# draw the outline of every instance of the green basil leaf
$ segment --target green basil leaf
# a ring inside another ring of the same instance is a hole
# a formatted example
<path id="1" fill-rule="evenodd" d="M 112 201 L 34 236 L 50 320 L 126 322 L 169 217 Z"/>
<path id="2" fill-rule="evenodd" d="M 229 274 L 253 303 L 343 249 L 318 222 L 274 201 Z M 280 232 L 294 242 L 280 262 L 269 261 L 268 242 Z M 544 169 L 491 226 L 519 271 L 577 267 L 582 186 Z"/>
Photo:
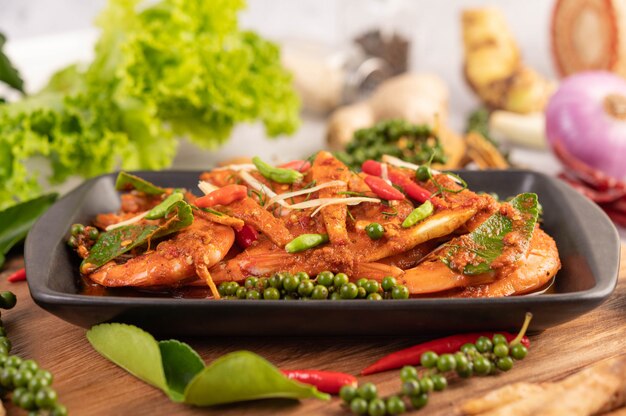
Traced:
<path id="1" fill-rule="evenodd" d="M 474 275 L 488 272 L 492 270 L 491 265 L 503 252 L 505 247 L 504 240 L 505 236 L 512 232 L 519 232 L 525 246 L 529 246 L 538 216 L 538 206 L 537 195 L 533 193 L 525 193 L 517 196 L 508 202 L 515 210 L 519 216 L 519 219 L 514 220 L 497 212 L 491 216 L 477 228 L 466 236 L 462 237 L 464 245 L 454 245 L 442 259 L 447 265 L 451 266 L 451 258 L 461 250 L 469 251 L 474 261 L 464 267 L 463 273 L 467 275 Z"/>
<path id="2" fill-rule="evenodd" d="M 193 220 L 193 215 L 191 206 L 183 201 L 178 201 L 169 208 L 165 218 L 164 225 L 144 224 L 134 224 L 123 226 L 101 234 L 97 241 L 91 249 L 88 257 L 84 259 L 81 265 L 81 272 L 87 273 L 103 265 L 109 261 L 134 248 L 143 245 L 150 239 L 156 239 L 171 234 L 192 224 Z M 172 214 L 176 216 L 175 220 L 170 217 Z"/>
<path id="3" fill-rule="evenodd" d="M 194 377 L 185 390 L 185 403 L 201 406 L 205 406 L 269 398 L 288 398 L 293 399 L 316 398 L 324 400 L 328 400 L 331 396 L 319 392 L 316 388 L 288 379 L 274 366 L 263 358 L 249 351 L 239 351 L 228 354 L 217 359 Z"/>
<path id="4" fill-rule="evenodd" d="M 0 33 L 0 81 L 17 90 L 24 93 L 24 83 L 18 71 L 12 64 L 7 56 L 3 53 L 3 47 L 6 41 L 6 37 Z"/>
<path id="5" fill-rule="evenodd" d="M 157 342 L 150 334 L 134 326 L 117 323 L 95 325 L 89 330 L 86 335 L 93 348 L 106 358 L 143 381 L 168 393 L 168 385 L 162 363 L 161 351 Z"/>
<path id="6" fill-rule="evenodd" d="M 53 204 L 57 197 L 57 194 L 53 193 L 16 204 L 4 210 L 0 211 L 0 223 L 2 227 L 0 231 L 0 268 L 3 265 L 6 253 L 15 245 L 24 239 L 32 226 L 39 217 Z"/>
<path id="7" fill-rule="evenodd" d="M 157 186 L 137 176 L 130 174 L 126 172 L 120 172 L 116 180 L 115 186 L 117 190 L 130 190 L 135 189 L 151 195 L 160 195 L 164 193 L 165 189 Z"/>
<path id="8" fill-rule="evenodd" d="M 189 382 L 201 371 L 205 368 L 205 364 L 196 351 L 186 344 L 176 340 L 166 340 L 158 343 L 161 352 L 162 360 L 162 364 L 168 386 L 168 395 L 173 401 L 180 402 L 184 401 L 184 391 Z"/>

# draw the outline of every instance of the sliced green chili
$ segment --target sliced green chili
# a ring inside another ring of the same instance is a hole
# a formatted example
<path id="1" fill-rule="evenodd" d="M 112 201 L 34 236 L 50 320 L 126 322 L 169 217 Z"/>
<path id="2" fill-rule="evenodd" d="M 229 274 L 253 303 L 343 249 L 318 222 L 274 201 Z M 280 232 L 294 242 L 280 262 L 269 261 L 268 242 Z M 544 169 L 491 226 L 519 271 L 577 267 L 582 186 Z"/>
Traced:
<path id="1" fill-rule="evenodd" d="M 295 253 L 309 249 L 313 248 L 321 244 L 326 243 L 330 240 L 327 234 L 302 234 L 294 239 L 285 246 L 285 250 L 289 253 Z"/>
<path id="2" fill-rule="evenodd" d="M 254 157 L 252 160 L 258 171 L 266 178 L 272 181 L 280 183 L 292 183 L 301 181 L 303 177 L 303 174 L 297 171 L 292 169 L 278 168 L 270 165 L 263 161 L 258 157 Z"/>
<path id="3" fill-rule="evenodd" d="M 409 228 L 413 226 L 419 222 L 433 214 L 434 210 L 433 204 L 428 200 L 422 204 L 411 212 L 402 223 L 402 228 Z"/>

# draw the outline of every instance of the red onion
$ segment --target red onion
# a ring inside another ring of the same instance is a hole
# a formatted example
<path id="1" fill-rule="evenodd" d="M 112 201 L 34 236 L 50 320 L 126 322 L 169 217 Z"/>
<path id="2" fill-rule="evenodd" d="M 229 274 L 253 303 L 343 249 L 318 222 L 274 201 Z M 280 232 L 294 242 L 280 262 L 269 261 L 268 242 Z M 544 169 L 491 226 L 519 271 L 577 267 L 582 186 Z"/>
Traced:
<path id="1" fill-rule="evenodd" d="M 563 80 L 556 93 L 551 97 L 546 110 L 546 131 L 548 139 L 553 148 L 557 142 L 572 156 L 590 166 L 620 181 L 626 180 L 626 80 L 612 73 L 604 71 L 592 71 L 575 74 Z"/>

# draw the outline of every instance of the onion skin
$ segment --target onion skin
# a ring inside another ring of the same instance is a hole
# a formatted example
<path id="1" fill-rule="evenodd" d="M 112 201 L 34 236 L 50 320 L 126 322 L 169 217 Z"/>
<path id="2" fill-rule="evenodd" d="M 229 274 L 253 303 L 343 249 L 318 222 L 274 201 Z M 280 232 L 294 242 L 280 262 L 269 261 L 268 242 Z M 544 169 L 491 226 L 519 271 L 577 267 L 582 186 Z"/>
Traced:
<path id="1" fill-rule="evenodd" d="M 558 142 L 573 156 L 588 165 L 620 181 L 626 180 L 626 80 L 612 73 L 605 71 L 590 71 L 576 74 L 564 79 L 556 93 L 551 97 L 546 110 L 546 133 L 552 148 Z M 620 110 L 618 115 L 607 106 L 607 96 L 617 97 L 618 106 L 612 108 Z"/>

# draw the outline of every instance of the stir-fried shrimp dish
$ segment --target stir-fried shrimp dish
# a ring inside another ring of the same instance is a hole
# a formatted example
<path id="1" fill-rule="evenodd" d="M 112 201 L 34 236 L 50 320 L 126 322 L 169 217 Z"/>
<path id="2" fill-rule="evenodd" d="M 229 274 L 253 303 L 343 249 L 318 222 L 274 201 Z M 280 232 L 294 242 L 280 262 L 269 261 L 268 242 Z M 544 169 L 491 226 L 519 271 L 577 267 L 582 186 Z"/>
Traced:
<path id="1" fill-rule="evenodd" d="M 472 192 L 460 176 L 425 166 L 417 166 L 386 155 L 381 162 L 370 160 L 363 163 L 361 172 L 354 172 L 328 152 L 322 151 L 310 159 L 274 166 L 254 157 L 249 164 L 229 165 L 205 172 L 199 178 L 199 190 L 163 188 L 130 174 L 120 173 L 116 185 L 121 194 L 120 211 L 98 214 L 91 225 L 73 225 L 68 242 L 82 259 L 79 271 L 85 280 L 108 288 L 129 287 L 148 289 L 208 286 L 211 298 L 268 299 L 334 299 L 432 297 L 494 297 L 529 294 L 541 290 L 550 284 L 561 265 L 555 241 L 539 226 L 540 206 L 534 193 L 524 193 L 502 202 L 490 194 Z"/>

